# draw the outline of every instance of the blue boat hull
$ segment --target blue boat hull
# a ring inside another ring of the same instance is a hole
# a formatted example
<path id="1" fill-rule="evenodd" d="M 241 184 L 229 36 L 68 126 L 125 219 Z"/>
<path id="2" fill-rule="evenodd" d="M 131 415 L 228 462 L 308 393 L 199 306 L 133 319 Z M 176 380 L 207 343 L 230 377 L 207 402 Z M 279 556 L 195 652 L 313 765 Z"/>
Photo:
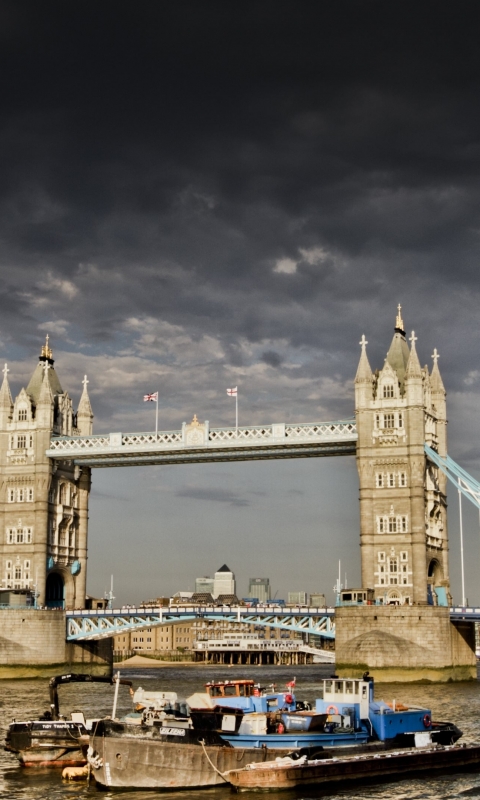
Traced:
<path id="1" fill-rule="evenodd" d="M 299 749 L 307 747 L 333 747 L 366 744 L 370 738 L 369 734 L 366 730 L 352 733 L 325 733 L 291 732 L 279 734 L 272 733 L 264 734 L 229 734 L 221 731 L 221 738 L 228 742 L 233 748 L 255 748 L 266 747 L 274 749 Z"/>

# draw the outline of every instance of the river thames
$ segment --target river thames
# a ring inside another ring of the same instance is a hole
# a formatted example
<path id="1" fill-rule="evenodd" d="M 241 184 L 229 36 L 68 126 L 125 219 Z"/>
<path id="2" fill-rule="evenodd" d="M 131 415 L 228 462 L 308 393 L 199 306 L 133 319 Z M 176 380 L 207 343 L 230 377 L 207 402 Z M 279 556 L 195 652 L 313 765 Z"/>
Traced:
<path id="1" fill-rule="evenodd" d="M 11 800 L 108 800 L 116 796 L 123 800 L 182 799 L 224 800 L 233 796 L 228 787 L 170 792 L 101 790 L 94 785 L 63 782 L 60 770 L 21 768 L 13 755 L 2 750 L 0 754 L 0 797 Z M 122 671 L 122 677 L 132 680 L 133 686 L 158 691 L 175 691 L 183 698 L 199 690 L 207 680 L 250 677 L 264 684 L 275 682 L 279 688 L 295 675 L 297 681 L 296 698 L 312 702 L 319 694 L 321 679 L 332 673 L 332 665 L 300 667 L 214 667 L 180 666 Z M 418 777 L 384 784 L 368 785 L 325 791 L 310 786 L 287 792 L 269 793 L 271 800 L 306 800 L 317 797 L 340 798 L 344 800 L 438 800 L 449 798 L 480 798 L 480 770 L 425 778 Z M 422 705 L 432 709 L 434 719 L 454 721 L 465 733 L 461 741 L 480 742 L 480 686 L 478 682 L 438 685 L 377 684 L 376 696 L 387 701 L 394 699 L 405 704 Z M 49 707 L 48 680 L 19 680 L 0 682 L 0 733 L 3 743 L 8 724 L 15 718 L 19 721 L 36 718 Z M 87 717 L 106 716 L 112 712 L 113 688 L 103 685 L 79 685 L 59 687 L 60 709 L 64 714 L 80 707 Z M 131 699 L 125 687 L 120 687 L 118 714 L 132 710 Z M 239 795 L 246 799 L 259 798 L 259 794 L 248 793 Z"/>

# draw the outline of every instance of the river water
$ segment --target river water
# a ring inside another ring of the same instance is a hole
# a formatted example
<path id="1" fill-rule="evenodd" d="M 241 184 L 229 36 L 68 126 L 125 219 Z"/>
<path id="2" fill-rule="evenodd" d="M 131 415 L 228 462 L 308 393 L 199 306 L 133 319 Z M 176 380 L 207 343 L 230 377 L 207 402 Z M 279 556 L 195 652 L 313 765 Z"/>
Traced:
<path id="1" fill-rule="evenodd" d="M 62 782 L 60 770 L 36 769 L 22 769 L 12 754 L 0 750 L 0 798 L 7 800 L 101 800 L 153 800 L 156 796 L 166 800 L 226 800 L 234 796 L 228 787 L 181 792 L 127 791 L 101 790 L 93 785 Z M 312 702 L 319 693 L 320 681 L 331 673 L 333 667 L 321 665 L 301 667 L 212 667 L 180 666 L 122 671 L 122 677 L 133 680 L 133 687 L 159 691 L 175 691 L 183 698 L 200 689 L 207 680 L 251 677 L 265 685 L 275 681 L 279 689 L 296 674 L 297 681 L 296 698 Z M 340 800 L 440 800 L 444 798 L 480 798 L 480 770 L 425 778 L 414 778 L 380 785 L 352 787 L 325 792 L 310 786 L 291 791 L 268 794 L 270 800 L 309 800 L 316 797 L 327 797 Z M 432 708 L 433 719 L 454 721 L 464 732 L 463 741 L 480 742 L 480 682 L 439 685 L 380 684 L 376 686 L 376 698 Z M 48 681 L 40 680 L 0 681 L 0 738 L 3 743 L 7 726 L 14 718 L 18 720 L 34 719 L 48 708 Z M 59 687 L 60 707 L 64 714 L 76 709 L 83 709 L 86 718 L 111 714 L 113 688 L 105 685 L 72 685 Z M 118 712 L 124 713 L 132 709 L 127 687 L 120 687 Z M 247 793 L 238 796 L 248 800 L 258 800 L 259 794 Z"/>

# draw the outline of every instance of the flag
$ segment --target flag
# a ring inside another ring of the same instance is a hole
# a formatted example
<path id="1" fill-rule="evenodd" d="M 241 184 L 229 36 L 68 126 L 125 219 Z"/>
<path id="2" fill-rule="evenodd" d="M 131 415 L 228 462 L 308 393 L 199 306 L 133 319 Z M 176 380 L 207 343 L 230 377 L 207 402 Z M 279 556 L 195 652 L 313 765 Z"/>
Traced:
<path id="1" fill-rule="evenodd" d="M 144 395 L 144 400 L 145 402 L 149 401 L 153 401 L 154 402 L 158 400 L 158 392 L 154 392 L 156 393 L 148 394 Z"/>
<path id="2" fill-rule="evenodd" d="M 237 387 L 233 387 L 235 388 L 227 388 L 227 395 L 236 397 L 238 393 L 238 391 Z"/>

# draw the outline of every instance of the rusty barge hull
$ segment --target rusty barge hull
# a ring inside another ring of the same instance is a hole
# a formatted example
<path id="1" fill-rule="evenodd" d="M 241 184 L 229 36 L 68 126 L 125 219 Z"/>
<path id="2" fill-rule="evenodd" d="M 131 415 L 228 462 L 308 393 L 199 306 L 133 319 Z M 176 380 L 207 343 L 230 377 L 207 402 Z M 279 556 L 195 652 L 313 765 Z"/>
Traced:
<path id="1" fill-rule="evenodd" d="M 272 762 L 250 769 L 241 769 L 233 770 L 225 776 L 236 791 L 276 791 L 311 784 L 324 787 L 331 785 L 347 784 L 353 781 L 365 783 L 382 782 L 408 778 L 413 774 L 471 768 L 476 770 L 480 765 L 480 745 L 454 745 L 445 747 L 439 746 L 425 749 L 409 750 L 405 752 L 392 751 L 374 755 L 360 755 L 328 760 L 310 761 L 306 764 L 281 766 Z"/>
<path id="2" fill-rule="evenodd" d="M 177 789 L 209 787 L 228 784 L 220 773 L 243 768 L 249 763 L 264 761 L 278 755 L 279 751 L 274 752 L 264 749 L 245 749 L 239 750 L 226 746 L 192 744 L 124 737 L 100 739 L 96 737 L 90 741 L 97 755 L 97 767 L 91 760 L 92 774 L 99 785 L 107 788 L 144 789 Z"/>

